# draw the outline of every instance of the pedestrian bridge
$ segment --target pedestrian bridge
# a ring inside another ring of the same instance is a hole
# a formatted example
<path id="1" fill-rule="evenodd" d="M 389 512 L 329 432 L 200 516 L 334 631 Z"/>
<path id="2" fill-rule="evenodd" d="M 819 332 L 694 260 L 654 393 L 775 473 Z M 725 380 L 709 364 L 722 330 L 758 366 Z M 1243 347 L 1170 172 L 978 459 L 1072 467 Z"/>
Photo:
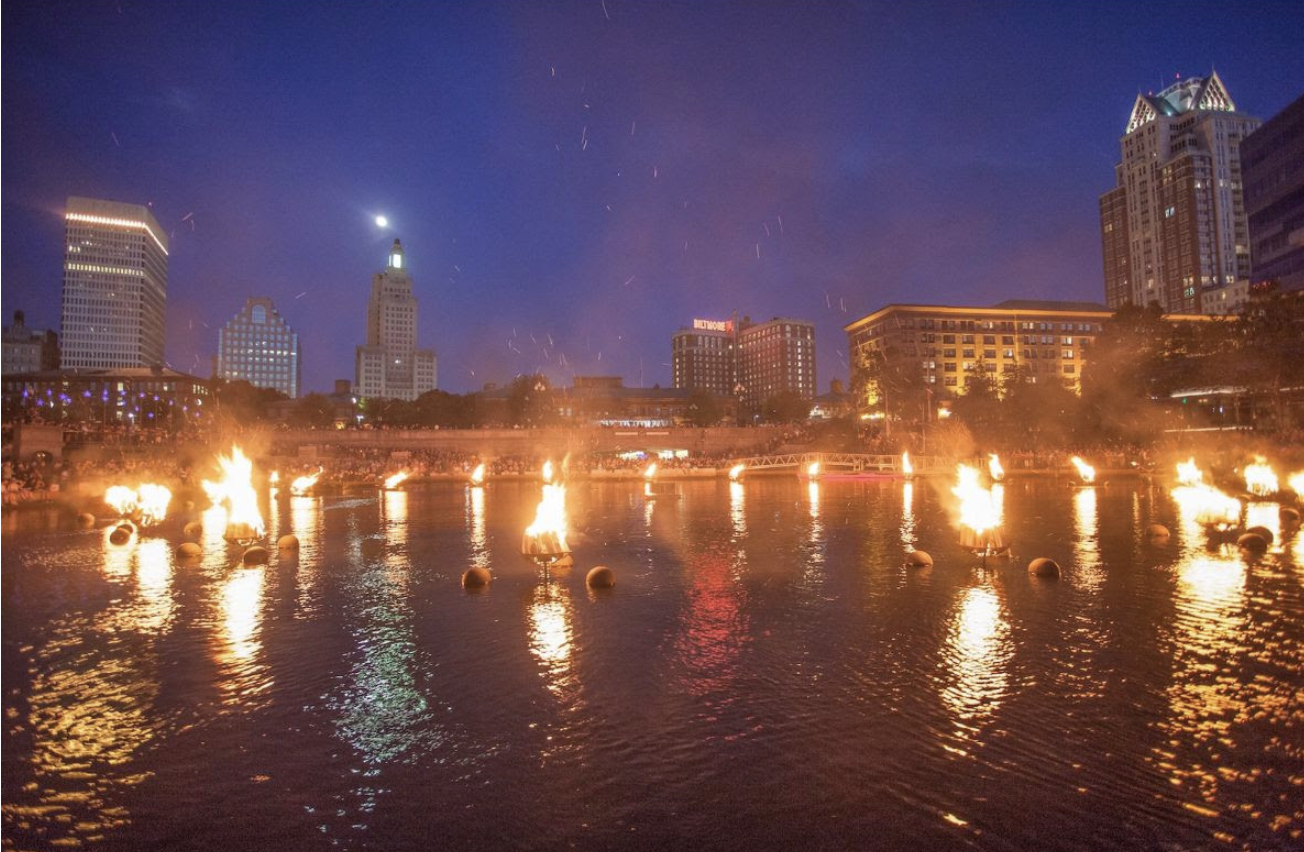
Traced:
<path id="1" fill-rule="evenodd" d="M 764 455 L 735 459 L 733 464 L 742 464 L 750 471 L 772 470 L 777 472 L 785 470 L 806 471 L 813 462 L 818 462 L 823 473 L 877 473 L 885 475 L 904 475 L 903 458 L 899 455 L 887 455 L 813 452 L 809 453 L 789 453 Z M 950 473 L 955 469 L 955 460 L 947 457 L 933 456 L 911 456 L 910 461 L 914 474 Z"/>

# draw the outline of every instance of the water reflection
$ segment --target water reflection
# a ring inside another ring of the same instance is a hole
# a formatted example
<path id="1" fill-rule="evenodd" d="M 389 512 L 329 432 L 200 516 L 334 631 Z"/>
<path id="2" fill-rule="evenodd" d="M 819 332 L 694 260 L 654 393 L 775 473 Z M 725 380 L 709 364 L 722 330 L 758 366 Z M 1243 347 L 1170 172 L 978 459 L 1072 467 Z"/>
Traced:
<path id="1" fill-rule="evenodd" d="M 465 511 L 467 528 L 469 532 L 471 561 L 472 567 L 490 569 L 490 561 L 487 542 L 486 528 L 484 488 L 477 486 L 466 487 Z"/>
<path id="2" fill-rule="evenodd" d="M 915 550 L 916 535 L 915 528 L 915 520 L 913 510 L 913 484 L 907 481 L 902 487 L 902 517 L 899 529 L 902 543 L 907 552 Z"/>
<path id="3" fill-rule="evenodd" d="M 961 736 L 971 737 L 982 723 L 989 719 L 1008 694 L 1009 668 L 1013 653 L 1013 646 L 1007 614 L 995 589 L 987 585 L 969 587 L 961 593 L 951 614 L 944 651 L 946 672 L 940 694 L 954 718 Z"/>
<path id="4" fill-rule="evenodd" d="M 290 533 L 295 536 L 299 543 L 298 552 L 288 555 L 295 570 L 294 581 L 296 591 L 295 608 L 295 618 L 305 618 L 314 614 L 316 607 L 316 588 L 318 580 L 318 561 L 317 556 L 324 531 L 323 512 L 321 498 L 309 496 L 288 496 Z"/>
<path id="5" fill-rule="evenodd" d="M 572 604 L 569 589 L 560 582 L 544 581 L 534 588 L 528 610 L 530 650 L 542 666 L 547 688 L 555 695 L 561 697 L 571 692 L 577 685 L 572 668 L 571 660 L 573 639 L 572 630 Z"/>
<path id="6" fill-rule="evenodd" d="M 261 659 L 262 646 L 260 631 L 266 566 L 234 566 L 220 582 L 218 603 L 220 628 L 215 654 L 221 678 L 220 683 L 229 704 L 255 703 L 273 684 Z"/>
<path id="7" fill-rule="evenodd" d="M 735 678 L 739 657 L 748 640 L 748 624 L 740 605 L 740 592 L 729 554 L 715 549 L 708 551 L 693 551 L 685 568 L 694 581 L 687 588 L 687 602 L 681 622 L 672 643 L 675 657 L 684 670 L 683 682 L 687 692 L 700 696 L 725 690 Z M 726 696 L 725 703 L 736 700 L 736 696 Z"/>
<path id="8" fill-rule="evenodd" d="M 1098 591 L 1104 578 L 1098 536 L 1098 522 L 1097 489 L 1089 487 L 1075 489 L 1073 496 L 1075 536 L 1074 534 L 1075 568 L 1072 576 L 1074 583 L 1086 586 L 1090 591 Z"/>
<path id="9" fill-rule="evenodd" d="M 730 507 L 730 515 L 732 530 L 731 542 L 738 545 L 746 535 L 745 491 L 741 482 L 734 481 L 729 483 Z"/>
<path id="10" fill-rule="evenodd" d="M 382 527 L 386 543 L 386 564 L 389 571 L 395 575 L 395 582 L 405 585 L 408 566 L 409 548 L 408 493 L 404 490 L 387 490 L 383 492 L 382 515 Z"/>
<path id="11" fill-rule="evenodd" d="M 136 582 L 138 603 L 135 621 L 138 630 L 150 633 L 162 633 L 171 621 L 174 608 L 172 593 L 172 556 L 170 544 L 165 539 L 151 539 L 141 543 L 136 550 Z"/>

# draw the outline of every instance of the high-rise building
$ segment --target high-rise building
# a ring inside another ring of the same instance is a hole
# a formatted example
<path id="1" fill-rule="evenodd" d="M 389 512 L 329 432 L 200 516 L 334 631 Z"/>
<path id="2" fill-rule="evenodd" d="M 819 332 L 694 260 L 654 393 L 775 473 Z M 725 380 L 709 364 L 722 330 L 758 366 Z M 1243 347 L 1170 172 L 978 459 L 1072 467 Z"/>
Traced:
<path id="1" fill-rule="evenodd" d="M 395 239 L 386 269 L 373 275 L 367 313 L 367 343 L 356 348 L 356 373 L 355 390 L 358 396 L 412 400 L 437 387 L 437 357 L 432 350 L 418 349 L 418 303 L 412 292 L 412 280 L 408 274 L 401 242 Z"/>
<path id="2" fill-rule="evenodd" d="M 1242 188 L 1240 144 L 1261 122 L 1238 111 L 1216 72 L 1207 77 L 1183 79 L 1155 95 L 1138 95 L 1121 141 L 1122 160 L 1116 168 L 1116 188 L 1100 197 L 1100 207 L 1106 302 L 1111 310 L 1128 303 L 1144 306 L 1156 301 L 1166 313 L 1212 313 L 1229 311 L 1238 293 L 1247 288 L 1250 269 L 1250 245 Z"/>
<path id="3" fill-rule="evenodd" d="M 67 369 L 90 369 L 161 366 L 164 360 L 168 262 L 168 238 L 145 206 L 70 196 L 66 208 L 66 236 L 62 306 L 62 366 Z"/>
<path id="4" fill-rule="evenodd" d="M 759 411 L 766 400 L 782 393 L 795 393 L 803 399 L 812 400 L 816 393 L 814 324 L 807 321 L 778 317 L 755 325 L 745 318 L 740 325 L 738 339 L 740 396 L 743 409 L 751 414 Z"/>
<path id="5" fill-rule="evenodd" d="M 1251 285 L 1273 282 L 1282 290 L 1304 290 L 1304 95 L 1279 114 L 1266 122 L 1246 138 L 1240 147 L 1244 178 L 1244 193 L 1251 245 Z"/>
<path id="6" fill-rule="evenodd" d="M 681 328 L 674 336 L 672 342 L 672 359 L 673 381 L 675 389 L 703 390 L 720 397 L 733 398 L 737 383 L 738 361 L 734 320 L 715 320 L 695 319 L 691 328 Z"/>
<path id="7" fill-rule="evenodd" d="M 215 377 L 231 381 L 244 380 L 256 387 L 277 389 L 292 399 L 299 395 L 301 360 L 298 335 L 279 314 L 270 297 L 247 298 L 244 308 L 219 331 Z"/>
<path id="8" fill-rule="evenodd" d="M 672 339 L 672 364 L 674 385 L 676 389 L 704 390 L 721 397 L 736 399 L 746 414 L 757 414 L 767 399 L 786 392 L 793 392 L 805 399 L 813 399 L 816 391 L 814 338 L 814 325 L 808 321 L 786 318 L 775 318 L 762 323 L 753 323 L 748 316 L 739 321 L 694 319 L 692 328 L 681 328 Z"/>
<path id="9" fill-rule="evenodd" d="M 13 325 L 3 327 L 2 342 L 3 353 L 1 370 L 5 376 L 59 369 L 60 364 L 60 353 L 57 334 L 50 330 L 37 330 L 26 327 L 24 311 L 15 311 Z"/>

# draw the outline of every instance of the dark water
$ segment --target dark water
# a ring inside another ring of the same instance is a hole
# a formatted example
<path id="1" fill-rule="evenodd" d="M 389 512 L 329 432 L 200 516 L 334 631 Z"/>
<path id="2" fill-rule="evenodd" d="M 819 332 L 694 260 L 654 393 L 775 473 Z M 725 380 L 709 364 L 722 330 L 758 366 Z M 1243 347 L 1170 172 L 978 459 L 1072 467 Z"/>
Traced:
<path id="1" fill-rule="evenodd" d="M 178 564 L 179 519 L 126 550 L 37 514 L 6 517 L 3 539 L 3 847 L 124 849 L 1025 849 L 1304 849 L 1304 541 L 1281 536 L 1273 503 L 1251 506 L 1251 520 L 1278 533 L 1270 552 L 1256 561 L 1213 547 L 1166 489 L 1137 482 L 1079 491 L 1048 480 L 1007 485 L 1004 517 L 1019 558 L 982 564 L 958 547 L 945 483 L 752 481 L 685 483 L 681 499 L 645 502 L 636 484 L 573 484 L 567 497 L 577 566 L 546 581 L 518 552 L 540 494 L 537 485 L 496 483 L 475 491 L 446 485 L 355 497 L 280 499 L 269 523 L 271 538 L 293 532 L 304 541 L 300 554 L 245 568 L 210 523 L 201 563 Z M 497 579 L 486 592 L 463 592 L 459 575 L 472 564 L 490 567 Z M 597 563 L 616 570 L 615 590 L 589 593 L 583 575 Z M 1044 554 L 1065 568 L 1058 582 L 1029 577 L 1026 562 Z M 933 553 L 933 569 L 901 568 L 908 544 Z M 1156 520 L 1174 529 L 1167 546 L 1150 544 L 1143 531 Z"/>

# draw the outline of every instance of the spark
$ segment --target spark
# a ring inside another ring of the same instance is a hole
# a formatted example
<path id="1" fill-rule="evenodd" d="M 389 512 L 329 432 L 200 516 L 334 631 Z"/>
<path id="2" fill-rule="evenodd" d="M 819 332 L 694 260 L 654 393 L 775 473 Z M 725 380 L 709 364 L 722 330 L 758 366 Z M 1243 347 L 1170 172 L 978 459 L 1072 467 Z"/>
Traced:
<path id="1" fill-rule="evenodd" d="M 606 7 L 605 0 L 600 0 L 604 16 L 609 22 L 610 16 Z"/>
<path id="2" fill-rule="evenodd" d="M 548 341 L 548 345 L 551 347 L 555 345 L 553 339 L 549 333 L 547 336 Z"/>
<path id="3" fill-rule="evenodd" d="M 460 266 L 454 264 L 454 268 L 457 272 L 461 273 Z"/>
<path id="4" fill-rule="evenodd" d="M 765 231 L 767 238 L 772 236 L 768 223 L 763 223 L 763 227 Z"/>
<path id="5" fill-rule="evenodd" d="M 659 177 L 659 169 L 658 167 L 654 165 L 654 179 Z"/>
<path id="6" fill-rule="evenodd" d="M 623 285 L 627 287 L 634 280 L 636 276 L 632 275 L 627 279 L 626 279 Z"/>
<path id="7" fill-rule="evenodd" d="M 826 307 L 831 309 L 831 298 L 829 293 L 825 290 L 826 300 Z"/>
<path id="8" fill-rule="evenodd" d="M 840 306 L 841 310 L 844 314 L 848 311 L 845 306 L 845 298 L 840 296 Z"/>
<path id="9" fill-rule="evenodd" d="M 755 245 L 756 256 L 758 260 L 761 256 L 760 250 L 759 243 L 758 241 Z"/>
<path id="10" fill-rule="evenodd" d="M 631 124 L 630 135 L 633 136 L 635 132 L 636 122 L 637 121 L 632 121 Z"/>
<path id="11" fill-rule="evenodd" d="M 781 216 L 778 216 L 777 218 L 780 231 L 782 235 L 784 232 L 783 224 Z"/>
<path id="12" fill-rule="evenodd" d="M 551 75 L 554 79 L 556 76 L 556 70 L 555 66 L 550 66 L 551 70 Z"/>
<path id="13" fill-rule="evenodd" d="M 111 136 L 116 146 L 121 148 L 120 143 L 115 133 L 111 131 Z"/>

